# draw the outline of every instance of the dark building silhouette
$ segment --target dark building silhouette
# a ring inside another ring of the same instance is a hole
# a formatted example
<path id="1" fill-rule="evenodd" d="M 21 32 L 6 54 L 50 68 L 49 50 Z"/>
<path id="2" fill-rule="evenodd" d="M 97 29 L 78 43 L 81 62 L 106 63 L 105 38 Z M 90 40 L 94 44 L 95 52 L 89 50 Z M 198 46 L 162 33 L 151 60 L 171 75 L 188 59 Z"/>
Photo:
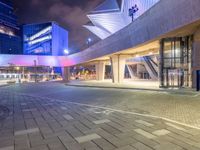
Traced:
<path id="1" fill-rule="evenodd" d="M 19 27 L 17 25 L 17 18 L 14 13 L 13 8 L 13 0 L 0 0 L 0 54 L 22 54 L 22 46 Z"/>

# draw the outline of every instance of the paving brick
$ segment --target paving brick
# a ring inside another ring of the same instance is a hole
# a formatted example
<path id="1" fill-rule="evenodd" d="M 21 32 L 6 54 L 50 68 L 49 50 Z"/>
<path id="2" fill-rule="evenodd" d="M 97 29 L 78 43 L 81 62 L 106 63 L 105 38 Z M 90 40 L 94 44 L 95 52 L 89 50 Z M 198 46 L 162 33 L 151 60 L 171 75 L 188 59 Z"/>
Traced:
<path id="1" fill-rule="evenodd" d="M 76 137 L 83 136 L 83 133 L 73 126 L 68 126 L 65 128 L 66 130 L 71 136 Z"/>
<path id="2" fill-rule="evenodd" d="M 75 139 L 72 137 L 67 133 L 63 134 L 65 135 L 59 135 L 58 137 L 60 140 L 60 142 L 61 140 L 64 145 L 66 144 L 75 142 Z"/>
<path id="3" fill-rule="evenodd" d="M 34 128 L 30 129 L 18 131 L 15 132 L 15 135 L 22 135 L 30 133 L 39 132 L 39 129 L 37 128 Z"/>
<path id="4" fill-rule="evenodd" d="M 63 110 L 67 110 L 67 108 L 62 106 L 63 107 L 59 107 Z"/>
<path id="5" fill-rule="evenodd" d="M 96 144 L 90 141 L 88 142 L 87 142 L 80 144 L 81 147 L 86 150 L 101 150 Z"/>
<path id="6" fill-rule="evenodd" d="M 124 139 L 118 138 L 112 138 L 106 139 L 111 143 L 113 144 L 111 145 L 115 145 L 117 147 L 125 147 L 125 146 L 138 142 L 134 139 L 129 137 L 125 138 L 122 138 Z"/>
<path id="7" fill-rule="evenodd" d="M 75 143 L 69 143 L 64 146 L 68 149 L 66 150 L 85 150 L 79 145 L 81 144 Z"/>
<path id="8" fill-rule="evenodd" d="M 129 146 L 125 146 L 120 148 L 114 149 L 117 150 L 138 150 L 133 147 L 128 145 Z"/>
<path id="9" fill-rule="evenodd" d="M 75 119 L 71 116 L 67 114 L 62 116 L 67 120 L 71 120 Z"/>
<path id="10" fill-rule="evenodd" d="M 113 144 L 102 138 L 100 139 L 94 139 L 93 141 L 100 147 L 104 150 L 111 150 L 116 148 L 117 147 L 113 145 Z"/>
<path id="11" fill-rule="evenodd" d="M 87 133 L 88 130 L 89 132 L 89 128 L 80 122 L 76 122 L 78 123 L 74 124 L 75 127 L 83 133 Z"/>
<path id="12" fill-rule="evenodd" d="M 159 136 L 161 136 L 166 135 L 170 133 L 170 131 L 163 129 L 159 130 L 157 130 L 152 133 L 153 134 Z"/>
<path id="13" fill-rule="evenodd" d="M 21 111 L 26 112 L 37 111 L 37 109 L 36 108 L 32 108 L 30 109 L 24 109 Z"/>
<path id="14" fill-rule="evenodd" d="M 93 121 L 93 123 L 98 124 L 108 123 L 111 122 L 111 121 L 107 119 L 102 119 L 104 120 L 99 120 Z"/>
<path id="15" fill-rule="evenodd" d="M 87 142 L 93 140 L 102 138 L 98 135 L 96 134 L 89 134 L 91 135 L 80 136 L 82 137 L 77 137 L 75 138 L 78 143 L 82 143 Z"/>
<path id="16" fill-rule="evenodd" d="M 49 150 L 49 148 L 45 145 L 41 145 L 43 146 L 38 146 L 30 148 L 29 150 Z"/>
<path id="17" fill-rule="evenodd" d="M 183 150 L 183 148 L 181 148 L 181 147 L 176 145 L 172 143 L 166 142 L 162 143 L 162 144 L 155 147 L 155 150 Z"/>
<path id="18" fill-rule="evenodd" d="M 48 143 L 48 146 L 50 150 L 66 150 L 65 146 L 59 141 L 55 141 L 57 142 Z"/>
<path id="19" fill-rule="evenodd" d="M 132 146 L 136 149 L 141 150 L 153 150 L 153 149 L 143 144 L 143 143 L 138 142 L 131 145 Z"/>
<path id="20" fill-rule="evenodd" d="M 12 145 L 14 145 L 14 139 L 10 138 L 12 139 L 4 139 L 0 140 L 0 147 L 6 147 Z"/>
<path id="21" fill-rule="evenodd" d="M 135 120 L 135 122 L 142 124 L 149 127 L 155 126 L 154 125 L 150 123 L 143 120 Z"/>
<path id="22" fill-rule="evenodd" d="M 14 150 L 14 146 L 8 146 L 6 147 L 0 147 L 0 150 Z"/>
<path id="23" fill-rule="evenodd" d="M 156 136 L 152 135 L 152 134 L 141 129 L 135 129 L 137 130 L 133 130 L 136 132 L 141 135 L 142 135 L 147 138 L 152 139 L 156 138 Z"/>

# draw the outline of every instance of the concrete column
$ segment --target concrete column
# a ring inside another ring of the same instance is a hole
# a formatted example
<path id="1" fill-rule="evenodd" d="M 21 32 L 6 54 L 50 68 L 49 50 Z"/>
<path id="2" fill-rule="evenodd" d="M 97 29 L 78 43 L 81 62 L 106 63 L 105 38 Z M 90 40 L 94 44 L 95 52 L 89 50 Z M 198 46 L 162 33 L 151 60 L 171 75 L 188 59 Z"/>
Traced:
<path id="1" fill-rule="evenodd" d="M 112 77 L 113 83 L 122 83 L 124 78 L 125 70 L 126 59 L 128 59 L 128 57 L 123 55 L 114 55 L 110 57 L 111 61 L 112 71 Z"/>
<path id="2" fill-rule="evenodd" d="M 70 67 L 62 67 L 62 77 L 64 82 L 69 82 L 70 78 Z"/>
<path id="3" fill-rule="evenodd" d="M 193 43 L 192 58 L 192 87 L 195 88 L 196 88 L 197 81 L 196 80 L 197 76 L 196 78 L 196 71 L 199 70 L 200 70 L 200 27 L 194 34 Z"/>
<path id="4" fill-rule="evenodd" d="M 163 53 L 164 48 L 163 45 L 164 47 L 163 40 L 160 40 L 160 44 L 159 55 L 159 65 L 157 66 L 159 66 L 158 70 L 159 70 L 158 74 L 160 85 L 160 87 L 163 87 L 164 85 L 164 74 L 163 70 L 164 66 L 164 51 Z"/>
<path id="5" fill-rule="evenodd" d="M 105 62 L 103 61 L 99 61 L 95 64 L 96 74 L 96 80 L 103 81 L 105 77 Z"/>

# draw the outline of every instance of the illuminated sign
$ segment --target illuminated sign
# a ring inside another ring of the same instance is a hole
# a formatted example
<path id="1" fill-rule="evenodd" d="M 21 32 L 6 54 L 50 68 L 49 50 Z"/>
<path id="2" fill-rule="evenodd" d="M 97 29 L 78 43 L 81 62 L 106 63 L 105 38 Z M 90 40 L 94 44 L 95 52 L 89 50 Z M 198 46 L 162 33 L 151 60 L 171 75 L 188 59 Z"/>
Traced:
<path id="1" fill-rule="evenodd" d="M 29 38 L 28 40 L 32 41 L 33 40 L 47 33 L 48 32 L 52 31 L 52 27 L 50 27 L 52 26 L 48 27 L 42 30 Z"/>
<path id="2" fill-rule="evenodd" d="M 34 40 L 29 42 L 29 45 L 32 45 L 40 42 L 44 42 L 44 41 L 52 39 L 52 36 L 50 35 L 48 36 L 47 36 Z"/>

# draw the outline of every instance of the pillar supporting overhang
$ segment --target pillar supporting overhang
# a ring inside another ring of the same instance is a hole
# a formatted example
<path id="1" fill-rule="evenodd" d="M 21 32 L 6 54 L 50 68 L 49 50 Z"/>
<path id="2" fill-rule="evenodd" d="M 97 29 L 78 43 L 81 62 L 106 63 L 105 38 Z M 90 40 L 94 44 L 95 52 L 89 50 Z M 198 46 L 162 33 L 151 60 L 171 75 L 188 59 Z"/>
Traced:
<path id="1" fill-rule="evenodd" d="M 95 62 L 96 77 L 96 80 L 101 81 L 103 81 L 105 78 L 105 68 L 106 62 L 104 61 L 99 61 Z"/>
<path id="2" fill-rule="evenodd" d="M 113 83 L 122 83 L 124 78 L 125 70 L 126 60 L 131 57 L 128 55 L 122 55 L 118 54 L 120 55 L 114 55 L 110 56 L 110 58 L 112 69 L 112 79 Z"/>

